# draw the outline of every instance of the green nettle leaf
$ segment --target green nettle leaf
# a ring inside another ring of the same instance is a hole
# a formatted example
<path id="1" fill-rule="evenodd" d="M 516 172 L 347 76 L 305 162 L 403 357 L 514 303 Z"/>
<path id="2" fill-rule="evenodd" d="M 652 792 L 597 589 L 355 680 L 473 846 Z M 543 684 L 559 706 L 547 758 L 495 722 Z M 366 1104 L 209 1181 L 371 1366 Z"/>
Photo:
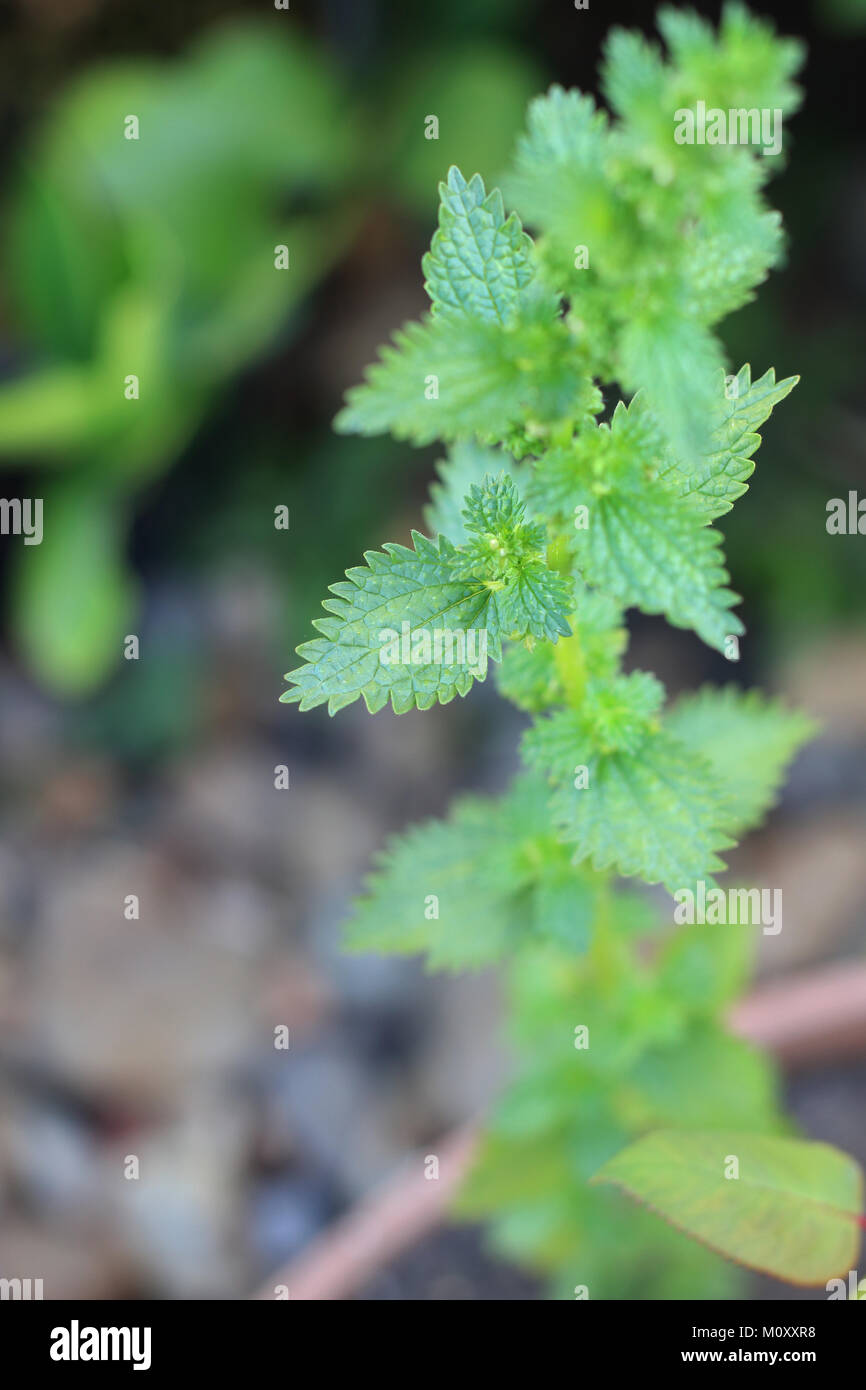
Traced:
<path id="1" fill-rule="evenodd" d="M 520 485 L 522 468 L 504 451 L 487 447 L 472 441 L 465 440 L 453 445 L 446 458 L 438 461 L 436 467 L 438 481 L 432 484 L 430 490 L 431 501 L 424 510 L 425 525 L 433 536 L 443 533 L 460 546 L 467 538 L 463 513 L 466 497 L 473 485 L 480 485 L 486 475 L 497 476 L 504 471 Z"/>
<path id="2" fill-rule="evenodd" d="M 487 474 L 480 484 L 473 484 L 468 491 L 463 514 L 467 535 L 471 543 L 478 545 L 480 537 L 481 545 L 496 543 L 496 548 L 521 553 L 527 549 L 537 549 L 546 542 L 543 528 L 525 523 L 525 505 L 520 499 L 514 480 L 503 473 L 498 478 Z"/>
<path id="3" fill-rule="evenodd" d="M 570 942 L 574 949 L 585 948 L 599 881 L 569 864 L 551 831 L 547 809 L 547 790 L 542 779 L 526 772 L 517 778 L 508 793 L 500 798 L 466 797 L 457 802 L 447 820 L 426 822 L 388 840 L 345 928 L 349 948 L 416 954 L 424 950 L 430 969 L 474 969 L 498 958 L 532 934 Z"/>
<path id="4" fill-rule="evenodd" d="M 495 321 L 431 318 L 406 325 L 381 352 L 380 361 L 368 370 L 366 383 L 349 391 L 345 408 L 336 417 L 335 426 L 340 432 L 373 435 L 387 432 L 421 446 L 437 439 L 454 440 L 476 436 L 488 443 L 510 442 L 528 419 L 540 438 L 564 422 L 581 420 L 599 409 L 602 401 L 586 370 L 585 348 L 577 343 L 549 303 L 537 301 L 524 308 L 505 328 Z"/>
<path id="5" fill-rule="evenodd" d="M 540 936 L 545 937 L 577 954 L 583 954 L 591 943 L 593 926 L 597 916 L 600 880 L 597 875 L 582 872 L 564 856 L 560 858 L 551 853 L 539 873 L 533 892 L 533 925 Z"/>
<path id="6" fill-rule="evenodd" d="M 486 195 L 482 178 L 477 174 L 467 183 L 458 168 L 451 167 L 446 183 L 439 184 L 440 200 L 439 229 L 433 237 L 431 249 L 422 260 L 426 288 L 432 302 L 434 314 L 464 316 L 493 320 L 505 325 L 520 301 L 521 293 L 533 278 L 532 243 L 514 212 L 506 220 L 501 192 L 497 189 Z"/>
<path id="7" fill-rule="evenodd" d="M 432 305 L 431 316 L 405 326 L 381 352 L 380 361 L 368 370 L 366 383 L 347 392 L 347 404 L 334 421 L 338 430 L 371 435 L 387 431 L 420 445 L 437 439 L 458 440 L 476 437 L 487 443 L 502 443 L 522 454 L 529 453 L 531 440 L 600 411 L 602 400 L 587 371 L 586 345 L 580 344 L 560 314 L 558 296 L 535 279 L 532 244 L 514 213 L 506 219 L 499 190 L 486 194 L 479 175 L 467 183 L 458 169 L 451 168 L 447 184 L 441 184 L 440 224 L 423 264 Z"/>
<path id="8" fill-rule="evenodd" d="M 567 579 L 549 569 L 542 559 L 527 559 L 515 564 L 512 578 L 506 570 L 502 581 L 506 586 L 494 596 L 502 632 L 507 635 L 543 637 L 555 642 L 559 635 L 569 635 L 571 630 L 566 617 L 570 608 L 571 587 Z"/>
<path id="9" fill-rule="evenodd" d="M 336 597 L 322 603 L 333 615 L 313 623 L 323 635 L 297 648 L 305 663 L 285 676 L 294 686 L 280 697 L 306 710 L 327 702 L 331 715 L 363 695 L 369 711 L 376 712 L 390 700 L 395 713 L 449 702 L 456 695 L 465 695 L 475 680 L 485 679 L 488 657 L 501 658 L 500 631 L 491 589 L 484 577 L 455 577 L 457 551 L 444 536 L 435 543 L 413 531 L 413 549 L 391 543 L 381 552 L 366 552 L 366 565 L 348 570 L 346 581 L 330 586 Z"/>
<path id="10" fill-rule="evenodd" d="M 535 636 L 553 639 L 570 633 L 567 618 L 572 596 L 571 583 L 545 565 L 543 528 L 523 520 L 525 510 L 512 479 L 503 474 L 471 488 L 464 517 L 467 542 L 460 550 L 442 535 L 436 543 L 413 531 L 413 549 L 391 543 L 381 552 L 366 552 L 366 566 L 347 570 L 347 580 L 329 587 L 335 596 L 322 604 L 334 615 L 314 622 L 322 636 L 297 648 L 306 663 L 285 676 L 294 686 L 280 698 L 306 709 L 327 702 L 331 715 L 362 695 L 371 713 L 380 709 L 390 700 L 395 713 L 447 702 L 486 677 L 488 657 L 501 660 L 501 638 Z"/>
<path id="11" fill-rule="evenodd" d="M 447 821 L 428 822 L 392 839 L 377 859 L 377 871 L 367 880 L 364 896 L 356 903 L 344 937 L 352 950 L 396 952 L 414 954 L 425 951 L 430 969 L 462 969 L 479 967 L 501 956 L 509 937 L 515 937 L 525 917 L 513 897 L 526 882 L 526 873 L 502 833 L 502 818 L 495 800 L 469 797 L 458 803 Z"/>
<path id="12" fill-rule="evenodd" d="M 621 751 L 633 754 L 641 746 L 647 731 L 659 728 L 656 716 L 664 695 L 662 684 L 648 673 L 635 672 L 608 682 L 593 680 L 588 683 L 579 708 L 560 711 L 548 719 L 537 721 L 525 739 L 525 747 L 535 761 L 549 769 L 570 761 L 574 748 L 605 754 Z"/>
<path id="13" fill-rule="evenodd" d="M 749 1044 L 726 1033 L 720 1025 L 702 1018 L 693 1022 L 674 1042 L 649 1048 L 636 1064 L 629 1080 L 634 1089 L 633 1102 L 644 1108 L 645 1127 L 676 1125 L 687 1115 L 689 1126 L 699 1130 L 714 1126 L 729 1126 L 733 1129 L 772 1133 L 781 1131 L 782 1123 L 776 1104 L 777 1082 L 772 1063 Z"/>
<path id="14" fill-rule="evenodd" d="M 509 645 L 504 651 L 502 663 L 497 670 L 497 684 L 501 693 L 523 710 L 534 713 L 543 711 L 564 700 L 566 695 L 556 660 L 556 652 L 551 644 L 532 642 Z"/>
<path id="15" fill-rule="evenodd" d="M 575 580 L 575 607 L 569 623 L 577 629 L 577 637 L 565 647 L 559 646 L 555 650 L 547 644 L 538 644 L 529 639 L 524 644 L 508 646 L 496 675 L 499 690 L 523 710 L 536 713 L 566 702 L 573 686 L 582 689 L 589 670 L 598 681 L 615 679 L 626 642 L 620 607 L 607 596 L 590 590 L 579 580 Z"/>
<path id="16" fill-rule="evenodd" d="M 745 631 L 731 609 L 739 597 L 726 587 L 728 575 L 723 563 L 720 534 L 658 475 L 660 438 L 651 416 L 640 404 L 627 409 L 620 401 L 609 427 L 603 424 L 581 432 L 569 448 L 549 452 L 540 460 L 531 493 L 533 505 L 540 506 L 542 497 L 561 516 L 575 517 L 576 509 L 582 509 L 571 535 L 575 563 L 583 578 L 626 606 L 635 606 L 648 613 L 663 613 L 674 626 L 694 629 L 708 644 L 724 652 L 727 638 Z"/>
<path id="17" fill-rule="evenodd" d="M 620 751 L 634 753 L 642 744 L 647 730 L 657 728 L 655 716 L 664 698 L 664 689 L 656 678 L 646 672 L 634 672 L 628 676 L 604 683 L 592 681 L 588 684 L 580 714 L 591 734 L 594 746 L 603 754 Z"/>
<path id="18" fill-rule="evenodd" d="M 514 171 L 507 184 L 510 197 L 523 210 L 524 218 L 570 252 L 575 242 L 600 245 L 614 228 L 613 207 L 603 179 L 607 134 L 607 115 L 597 111 L 591 97 L 554 85 L 547 94 L 530 103 L 527 118 L 527 132 L 518 142 Z"/>
<path id="19" fill-rule="evenodd" d="M 786 709 L 783 704 L 756 691 L 743 692 L 733 685 L 717 689 L 706 687 L 697 694 L 681 698 L 666 716 L 666 727 L 681 743 L 709 762 L 715 782 L 724 800 L 724 828 L 737 835 L 759 823 L 773 804 L 787 766 L 798 751 L 816 731 L 816 724 L 802 713 Z"/>
<path id="20" fill-rule="evenodd" d="M 750 922 L 726 923 L 723 930 L 716 929 L 678 932 L 666 942 L 658 957 L 660 980 L 670 994 L 685 1001 L 690 1012 L 699 1016 L 717 1015 L 747 988 L 753 968 L 759 938 Z"/>
<path id="21" fill-rule="evenodd" d="M 670 135 L 669 111 L 665 110 L 664 89 L 668 77 L 658 46 L 649 42 L 640 33 L 614 28 L 607 37 L 602 68 L 602 89 L 609 104 L 619 115 L 646 136 L 648 124 L 651 130 L 662 123 L 665 134 Z"/>
<path id="22" fill-rule="evenodd" d="M 665 6 L 658 11 L 658 26 L 671 52 L 673 69 L 682 87 L 706 95 L 707 105 L 781 107 L 790 115 L 802 101 L 799 88 L 790 80 L 804 61 L 804 49 L 799 40 L 778 37 L 765 19 L 751 14 L 742 3 L 728 3 L 723 8 L 718 36 L 714 32 L 711 24 L 691 11 Z"/>
<path id="23" fill-rule="evenodd" d="M 747 480 L 754 471 L 753 455 L 762 441 L 757 430 L 769 417 L 774 407 L 791 392 L 800 378 L 790 377 L 777 383 L 774 370 L 770 369 L 753 384 L 748 363 L 727 384 L 720 376 L 713 408 L 713 424 L 708 451 L 702 455 L 693 455 L 684 460 L 668 457 L 661 469 L 661 477 L 680 495 L 689 498 L 704 518 L 709 521 L 729 511 L 735 501 L 747 491 Z M 633 402 L 632 411 L 644 409 L 643 402 Z"/>
<path id="24" fill-rule="evenodd" d="M 501 632 L 515 636 L 543 637 L 554 641 L 571 633 L 567 618 L 574 594 L 570 580 L 549 568 L 546 562 L 546 533 L 543 527 L 525 521 L 525 506 L 519 497 L 513 480 L 503 473 L 497 480 L 487 477 L 481 486 L 472 485 L 464 514 L 467 541 L 464 548 L 466 559 L 460 562 L 468 572 L 479 571 L 488 575 Z"/>
<path id="25" fill-rule="evenodd" d="M 638 313 L 623 329 L 618 356 L 618 373 L 628 390 L 645 392 L 648 403 L 675 454 L 684 457 L 702 453 L 708 445 L 710 413 L 715 399 L 715 384 L 724 362 L 721 346 L 708 328 L 697 319 L 678 308 L 667 307 L 653 317 Z"/>
<path id="26" fill-rule="evenodd" d="M 780 259 L 783 243 L 781 220 L 776 212 L 762 212 L 759 207 L 740 208 L 740 216 L 725 228 L 711 231 L 704 227 L 691 229 L 684 241 L 683 252 L 687 259 L 688 282 L 685 305 L 687 316 L 703 324 L 712 324 L 754 299 L 753 287 L 765 279 L 768 271 Z"/>
<path id="27" fill-rule="evenodd" d="M 552 813 L 564 839 L 575 846 L 575 860 L 589 859 L 596 871 L 615 870 L 626 876 L 639 875 L 650 883 L 660 882 L 672 892 L 701 879 L 708 880 L 725 866 L 718 853 L 734 843 L 723 830 L 723 803 L 708 766 L 667 733 L 648 730 L 639 741 L 630 730 L 628 751 L 598 752 L 580 715 L 566 711 L 536 723 L 524 739 L 523 752 L 530 764 L 547 772 L 553 783 Z"/>
<path id="28" fill-rule="evenodd" d="M 860 1242 L 859 1218 L 863 1199 L 863 1177 L 857 1162 L 829 1146 L 773 1136 L 731 1132 L 687 1132 L 664 1130 L 646 1136 L 605 1164 L 594 1181 L 614 1183 L 682 1229 L 732 1259 L 800 1285 L 820 1285 L 854 1267 Z"/>

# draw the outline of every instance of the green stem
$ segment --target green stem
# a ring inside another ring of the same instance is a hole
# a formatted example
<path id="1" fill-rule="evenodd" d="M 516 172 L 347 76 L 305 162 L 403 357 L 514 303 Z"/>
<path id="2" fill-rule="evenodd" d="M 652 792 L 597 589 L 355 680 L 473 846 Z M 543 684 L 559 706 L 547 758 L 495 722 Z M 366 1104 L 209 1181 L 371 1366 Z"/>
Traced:
<path id="1" fill-rule="evenodd" d="M 592 972 L 602 993 L 611 994 L 617 989 L 620 976 L 620 959 L 614 934 L 611 928 L 611 890 L 609 882 L 605 882 L 600 888 L 593 929 L 593 937 L 589 952 L 589 960 Z"/>
<path id="2" fill-rule="evenodd" d="M 572 615 L 569 620 L 572 631 L 571 637 L 559 638 L 554 647 L 554 655 L 557 672 L 567 694 L 569 703 L 577 707 L 582 703 L 587 677 L 585 656 L 583 651 L 576 617 Z M 567 576 L 571 574 L 572 560 L 567 536 L 558 535 L 550 542 L 547 552 L 547 562 L 550 568 Z"/>
<path id="3" fill-rule="evenodd" d="M 567 695 L 570 704 L 577 708 L 582 703 L 587 679 L 586 663 L 579 631 L 573 616 L 570 620 L 572 628 L 572 635 L 568 637 L 560 637 L 554 647 L 554 657 L 556 669 Z"/>

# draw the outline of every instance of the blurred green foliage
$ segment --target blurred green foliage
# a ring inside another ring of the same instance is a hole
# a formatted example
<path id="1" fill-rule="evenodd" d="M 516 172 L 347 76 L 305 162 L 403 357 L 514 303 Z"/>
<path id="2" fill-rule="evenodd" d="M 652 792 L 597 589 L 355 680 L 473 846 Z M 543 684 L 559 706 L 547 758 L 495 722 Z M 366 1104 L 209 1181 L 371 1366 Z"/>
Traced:
<path id="1" fill-rule="evenodd" d="M 66 93 L 23 161 L 7 218 L 6 277 L 27 358 L 27 370 L 0 389 L 0 449 L 8 458 L 51 466 L 38 480 L 46 517 L 44 544 L 22 551 L 14 584 L 13 626 L 29 664 L 40 678 L 61 693 L 83 693 L 98 683 L 120 656 L 121 640 L 134 618 L 134 586 L 125 565 L 125 525 L 134 491 L 178 456 L 224 381 L 270 342 L 288 314 L 332 262 L 352 225 L 337 200 L 352 159 L 352 128 L 336 78 L 320 54 L 299 39 L 277 44 L 265 32 L 234 28 L 207 37 L 179 64 L 121 62 L 85 75 Z M 275 247 L 290 247 L 290 271 L 275 270 Z M 139 377 L 140 398 L 128 400 L 123 386 L 130 373 Z M 139 139 L 124 138 L 126 117 L 138 117 Z"/>
<path id="2" fill-rule="evenodd" d="M 535 65 L 504 46 L 468 43 L 437 59 L 418 47 L 375 89 L 352 86 L 323 47 L 287 28 L 276 36 L 271 24 L 233 24 L 206 34 L 180 60 L 115 60 L 83 73 L 65 92 L 19 156 L 5 215 L 4 281 L 17 341 L 17 373 L 0 385 L 0 455 L 10 467 L 38 466 L 42 470 L 28 489 L 44 497 L 45 533 L 42 545 L 17 550 L 11 584 L 13 633 L 30 670 L 56 693 L 78 697 L 96 690 L 120 660 L 123 636 L 136 624 L 137 586 L 127 561 L 127 534 L 145 487 L 182 455 L 230 378 L 266 350 L 294 319 L 294 311 L 350 244 L 362 212 L 380 187 L 426 215 L 430 182 L 456 157 L 495 168 L 503 165 L 538 74 Z M 273 500 L 255 493 L 257 541 L 265 546 L 273 526 Z M 285 470 L 285 441 L 271 441 L 271 476 Z M 439 140 L 424 138 L 424 119 L 432 109 L 440 121 Z M 184 546 L 196 554 L 196 517 L 185 518 Z M 131 373 L 139 377 L 139 399 L 127 400 L 123 385 Z M 275 270 L 275 248 L 289 247 L 290 270 Z M 139 139 L 124 138 L 126 117 L 138 117 Z"/>
<path id="3" fill-rule="evenodd" d="M 526 108 L 541 82 L 536 65 L 507 47 L 487 43 L 467 46 L 458 52 L 422 53 L 401 68 L 391 99 L 392 114 L 390 154 L 392 175 L 389 181 L 411 207 L 426 219 L 430 216 L 430 191 L 444 175 L 448 165 L 455 164 L 470 173 L 483 168 L 498 177 L 511 157 L 515 133 L 522 123 Z M 438 119 L 438 140 L 418 138 L 428 114 Z"/>

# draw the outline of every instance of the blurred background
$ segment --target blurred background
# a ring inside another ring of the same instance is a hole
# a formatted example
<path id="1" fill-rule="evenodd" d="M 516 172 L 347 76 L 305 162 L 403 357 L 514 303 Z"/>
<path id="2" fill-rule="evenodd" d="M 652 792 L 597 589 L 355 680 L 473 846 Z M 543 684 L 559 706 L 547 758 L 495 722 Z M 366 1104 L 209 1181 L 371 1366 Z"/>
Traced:
<path id="1" fill-rule="evenodd" d="M 505 1076 L 495 976 L 426 977 L 419 963 L 342 955 L 338 924 L 373 852 L 390 830 L 444 810 L 456 790 L 502 788 L 513 772 L 520 718 L 487 684 L 446 708 L 370 718 L 357 704 L 333 721 L 276 702 L 328 585 L 365 550 L 417 526 L 438 451 L 334 436 L 329 426 L 343 395 L 394 327 L 425 308 L 419 261 L 437 219 L 436 183 L 453 161 L 492 182 L 507 163 L 529 97 L 555 81 L 593 91 L 602 38 L 612 23 L 651 30 L 645 2 L 575 8 L 568 0 L 442 0 L 433 8 L 381 0 L 295 0 L 290 11 L 237 0 L 6 0 L 0 9 L 0 497 L 44 499 L 44 543 L 0 536 L 0 1275 L 43 1277 L 46 1297 L 245 1298 L 401 1163 L 483 1109 Z M 866 938 L 866 538 L 826 534 L 826 501 L 866 487 L 864 377 L 866 159 L 857 121 L 866 28 L 864 0 L 755 6 L 809 45 L 805 105 L 790 127 L 788 168 L 768 192 L 788 226 L 790 261 L 722 330 L 733 361 L 803 379 L 768 427 L 749 495 L 722 525 L 748 631 L 737 679 L 781 691 L 824 720 L 823 736 L 801 755 L 778 812 L 736 861 L 784 888 L 786 930 L 767 947 L 762 974 L 781 978 L 839 960 L 862 960 Z M 486 1254 L 479 1231 L 444 1225 L 358 1291 L 376 1299 L 536 1298 L 535 1281 Z M 807 1132 L 866 1157 L 866 1056 L 802 1061 L 787 1078 L 790 1105 Z M 730 666 L 690 635 L 636 617 L 629 662 L 657 671 L 673 692 L 730 676 Z M 127 114 L 135 112 L 148 139 L 122 139 Z M 290 270 L 276 274 L 270 247 L 290 246 Z M 104 385 L 138 377 L 139 399 Z M 439 115 L 440 140 L 424 140 L 424 117 Z M 139 637 L 139 660 L 124 660 L 126 635 Z M 290 1028 L 290 1051 L 274 1049 L 278 1026 Z M 289 768 L 290 789 L 275 789 L 276 766 Z M 139 1180 L 124 1177 L 127 1156 L 139 1157 Z M 274 527 L 276 507 L 289 508 L 289 529 Z"/>

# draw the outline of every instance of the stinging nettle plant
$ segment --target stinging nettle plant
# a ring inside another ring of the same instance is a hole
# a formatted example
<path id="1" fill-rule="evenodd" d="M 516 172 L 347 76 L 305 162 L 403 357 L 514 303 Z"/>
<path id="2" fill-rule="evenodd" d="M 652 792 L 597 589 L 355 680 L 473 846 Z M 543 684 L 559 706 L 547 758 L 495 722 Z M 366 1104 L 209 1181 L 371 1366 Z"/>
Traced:
<path id="1" fill-rule="evenodd" d="M 525 767 L 502 797 L 463 797 L 446 819 L 414 827 L 387 844 L 346 929 L 351 949 L 425 954 L 431 969 L 459 970 L 504 964 L 517 1075 L 493 1112 L 459 1209 L 488 1219 L 498 1248 L 547 1272 L 557 1297 L 731 1296 L 735 1270 L 712 1251 L 799 1283 L 821 1283 L 850 1269 L 857 1255 L 862 1178 L 855 1162 L 832 1149 L 791 1137 L 768 1061 L 725 1029 L 724 1012 L 746 982 L 758 926 L 731 922 L 675 929 L 674 909 L 621 880 L 711 892 L 726 849 L 763 818 L 811 721 L 754 691 L 706 688 L 669 705 L 653 674 L 623 671 L 626 609 L 661 615 L 733 659 L 743 632 L 715 524 L 746 492 L 761 427 L 798 379 L 728 370 L 712 325 L 747 301 L 783 252 L 779 215 L 766 207 L 762 186 L 778 163 L 754 146 L 677 144 L 673 113 L 692 106 L 796 110 L 800 46 L 731 4 L 717 33 L 695 14 L 662 9 L 658 21 L 670 56 L 636 34 L 614 29 L 607 42 L 602 84 L 612 117 L 582 94 L 555 87 L 532 103 L 505 195 L 452 168 L 440 189 L 439 224 L 423 266 L 431 313 L 397 333 L 337 418 L 338 430 L 448 446 L 425 518 L 429 534 L 371 552 L 332 589 L 282 700 L 336 712 L 362 696 L 372 713 L 389 703 L 397 713 L 466 695 L 494 661 L 500 693 L 532 718 L 520 748 Z M 616 1186 L 652 1207 L 633 1206 Z"/>

